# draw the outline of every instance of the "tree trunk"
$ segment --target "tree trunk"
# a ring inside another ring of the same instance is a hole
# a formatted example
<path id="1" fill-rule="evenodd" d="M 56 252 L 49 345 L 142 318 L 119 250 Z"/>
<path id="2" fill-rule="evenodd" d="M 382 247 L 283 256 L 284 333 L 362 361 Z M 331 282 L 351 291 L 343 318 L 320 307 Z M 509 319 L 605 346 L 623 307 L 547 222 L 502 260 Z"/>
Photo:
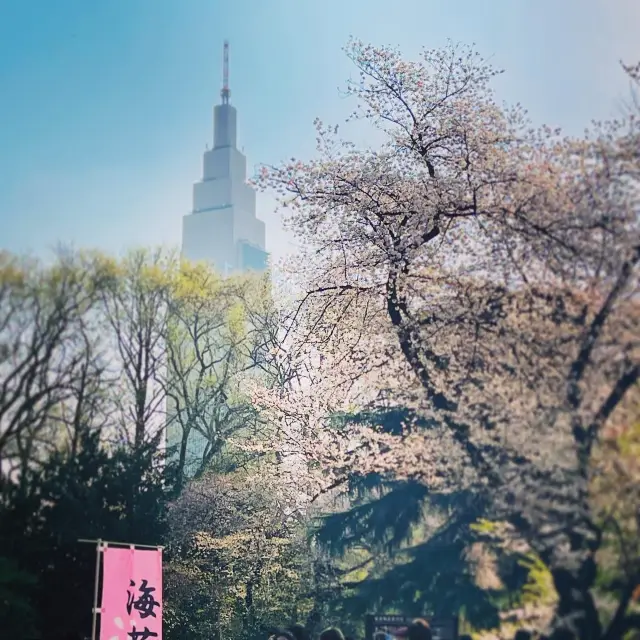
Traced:
<path id="1" fill-rule="evenodd" d="M 551 570 L 552 575 L 559 600 L 552 625 L 551 640 L 599 640 L 602 636 L 602 628 L 591 590 L 595 581 L 595 573 L 596 565 L 595 560 L 591 555 L 575 570 L 560 567 Z"/>
<path id="2" fill-rule="evenodd" d="M 145 388 L 138 388 L 135 393 L 135 429 L 134 446 L 136 451 L 140 449 L 144 445 L 146 426 L 146 422 L 145 418 L 146 400 L 147 393 Z M 148 385 L 148 380 L 144 382 Z"/>
<path id="3" fill-rule="evenodd" d="M 180 446 L 178 462 L 178 467 L 176 470 L 175 482 L 177 491 L 181 491 L 184 484 L 185 476 L 184 478 L 186 459 L 187 445 L 191 429 L 189 428 L 182 427 L 182 437 L 180 442 Z"/>

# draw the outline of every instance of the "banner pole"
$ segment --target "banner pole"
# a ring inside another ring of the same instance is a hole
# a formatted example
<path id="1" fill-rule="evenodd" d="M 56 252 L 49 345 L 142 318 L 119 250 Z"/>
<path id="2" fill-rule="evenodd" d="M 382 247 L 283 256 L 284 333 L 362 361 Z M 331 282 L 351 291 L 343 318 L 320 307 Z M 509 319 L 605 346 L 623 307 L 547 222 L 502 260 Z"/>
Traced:
<path id="1" fill-rule="evenodd" d="M 92 630 L 91 639 L 96 640 L 97 624 L 98 606 L 99 584 L 100 562 L 102 550 L 102 542 L 99 538 L 97 541 L 95 581 L 94 586 L 93 612 L 92 621 Z"/>
<path id="2" fill-rule="evenodd" d="M 101 613 L 98 603 L 99 597 L 100 571 L 100 567 L 101 555 L 107 547 L 128 547 L 132 549 L 154 549 L 162 552 L 165 548 L 160 545 L 150 545 L 134 544 L 122 542 L 108 541 L 101 539 L 78 539 L 79 543 L 97 544 L 96 553 L 95 580 L 94 587 L 91 640 L 97 640 L 98 614 Z"/>
<path id="3" fill-rule="evenodd" d="M 91 539 L 78 539 L 78 543 L 84 543 L 95 544 L 100 543 L 103 545 L 111 547 L 116 546 L 131 547 L 143 549 L 164 549 L 165 547 L 161 545 L 150 545 L 138 544 L 127 542 L 121 542 L 111 541 L 100 539 L 101 540 Z"/>

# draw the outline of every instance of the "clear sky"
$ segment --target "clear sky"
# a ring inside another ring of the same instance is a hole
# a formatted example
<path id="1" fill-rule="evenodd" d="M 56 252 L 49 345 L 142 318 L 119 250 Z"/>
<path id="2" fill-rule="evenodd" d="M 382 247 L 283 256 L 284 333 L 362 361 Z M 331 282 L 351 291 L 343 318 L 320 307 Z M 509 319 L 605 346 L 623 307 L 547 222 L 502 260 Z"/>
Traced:
<path id="1" fill-rule="evenodd" d="M 506 72 L 497 85 L 500 97 L 526 105 L 535 122 L 562 126 L 568 133 L 580 133 L 591 119 L 616 115 L 629 90 L 617 61 L 640 59 L 640 0 L 303 0 L 0 0 L 0 248 L 41 253 L 60 242 L 115 251 L 132 246 L 180 243 L 181 216 L 190 209 L 191 185 L 201 176 L 201 153 L 212 138 L 212 106 L 220 98 L 222 41 L 228 37 L 231 48 L 231 101 L 239 110 L 239 142 L 253 165 L 314 153 L 313 118 L 337 124 L 352 107 L 337 91 L 353 70 L 341 49 L 350 35 L 374 44 L 396 44 L 411 58 L 424 46 L 440 46 L 447 38 L 472 44 Z M 259 197 L 259 213 L 267 225 L 267 247 L 279 258 L 289 247 L 269 198 Z"/>

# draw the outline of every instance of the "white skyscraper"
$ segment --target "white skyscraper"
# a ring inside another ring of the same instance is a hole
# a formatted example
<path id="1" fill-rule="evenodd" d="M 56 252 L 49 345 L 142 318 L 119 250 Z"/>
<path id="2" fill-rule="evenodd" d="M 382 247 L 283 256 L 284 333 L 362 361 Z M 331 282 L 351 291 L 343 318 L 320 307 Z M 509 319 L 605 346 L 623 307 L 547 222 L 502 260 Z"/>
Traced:
<path id="1" fill-rule="evenodd" d="M 267 254 L 265 250 L 265 224 L 256 217 L 256 192 L 246 182 L 246 158 L 236 147 L 237 111 L 229 102 L 228 69 L 228 43 L 224 43 L 223 84 L 220 104 L 214 107 L 214 133 L 213 148 L 204 152 L 202 179 L 193 185 L 193 210 L 183 217 L 182 236 L 182 257 L 193 262 L 206 261 L 224 275 L 251 270 L 264 271 L 267 265 Z M 167 406 L 167 424 L 166 441 L 171 461 L 179 459 L 181 445 L 186 447 L 184 472 L 187 477 L 192 476 L 201 465 L 205 452 L 210 446 L 210 439 L 204 433 L 206 421 L 197 420 L 183 444 L 183 424 L 191 421 L 186 410 L 178 411 L 175 398 L 169 398 Z M 199 371 L 196 367 L 185 388 L 189 388 L 189 395 L 196 393 Z M 213 414 L 216 410 L 213 404 L 210 408 L 199 407 L 200 414 Z M 183 407 L 193 400 L 189 397 L 179 402 Z M 204 349 L 208 359 L 212 357 L 210 350 Z M 221 401 L 216 397 L 211 399 L 213 403 Z M 208 371 L 208 376 L 215 374 L 213 369 Z"/>
<path id="2" fill-rule="evenodd" d="M 193 186 L 193 206 L 191 212 L 183 217 L 182 236 L 182 256 L 191 261 L 206 261 L 225 274 L 251 269 L 261 271 L 266 268 L 267 256 L 265 249 L 265 224 L 256 217 L 256 194 L 253 188 L 246 183 L 246 158 L 237 148 L 237 111 L 229 102 L 230 93 L 228 83 L 228 43 L 224 43 L 223 84 L 220 104 L 214 107 L 214 140 L 212 149 L 205 151 L 203 158 L 203 178 Z"/>

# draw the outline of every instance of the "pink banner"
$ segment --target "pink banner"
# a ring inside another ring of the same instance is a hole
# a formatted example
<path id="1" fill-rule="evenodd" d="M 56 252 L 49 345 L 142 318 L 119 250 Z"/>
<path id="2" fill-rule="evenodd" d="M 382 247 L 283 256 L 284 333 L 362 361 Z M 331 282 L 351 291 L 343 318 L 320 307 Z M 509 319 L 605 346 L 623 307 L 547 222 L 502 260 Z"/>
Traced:
<path id="1" fill-rule="evenodd" d="M 129 549 L 106 547 L 103 553 L 102 605 L 100 619 L 100 640 L 162 640 L 162 551 Z"/>

